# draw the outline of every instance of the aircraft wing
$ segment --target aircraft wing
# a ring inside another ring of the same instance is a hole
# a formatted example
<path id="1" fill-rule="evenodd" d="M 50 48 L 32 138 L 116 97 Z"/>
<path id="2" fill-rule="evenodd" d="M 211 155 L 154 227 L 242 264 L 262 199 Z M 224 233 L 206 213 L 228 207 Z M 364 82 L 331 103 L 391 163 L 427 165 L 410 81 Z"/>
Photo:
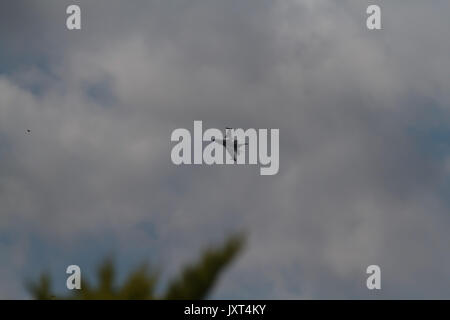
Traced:
<path id="1" fill-rule="evenodd" d="M 236 163 L 237 159 L 238 149 L 236 153 L 235 154 L 234 144 L 232 143 L 227 143 L 226 145 L 226 149 L 227 151 L 234 160 Z"/>

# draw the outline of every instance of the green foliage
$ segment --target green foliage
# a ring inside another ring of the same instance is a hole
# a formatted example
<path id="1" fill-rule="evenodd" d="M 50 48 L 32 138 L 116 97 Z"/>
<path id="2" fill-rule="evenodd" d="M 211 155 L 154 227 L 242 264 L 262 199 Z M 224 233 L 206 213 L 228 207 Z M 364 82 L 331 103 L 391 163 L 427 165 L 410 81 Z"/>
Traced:
<path id="1" fill-rule="evenodd" d="M 225 266 L 231 263 L 242 248 L 244 239 L 242 236 L 236 236 L 232 238 L 219 250 L 211 248 L 206 251 L 197 263 L 186 267 L 179 278 L 173 281 L 169 286 L 165 299 L 172 300 L 197 300 L 206 298 L 206 297 L 211 290 Z"/>
<path id="2" fill-rule="evenodd" d="M 33 298 L 40 300 L 59 299 L 102 300 L 129 300 L 176 299 L 197 300 L 206 298 L 216 283 L 221 273 L 236 257 L 243 248 L 245 240 L 244 235 L 236 235 L 229 238 L 221 247 L 211 248 L 205 251 L 197 262 L 184 268 L 179 277 L 170 282 L 167 292 L 160 297 L 155 297 L 155 289 L 159 274 L 151 272 L 147 264 L 143 264 L 130 272 L 122 285 L 118 287 L 115 281 L 115 267 L 112 259 L 106 259 L 99 267 L 97 274 L 97 287 L 92 286 L 88 281 L 82 280 L 81 285 L 81 290 L 74 290 L 72 296 L 66 297 L 59 297 L 51 292 L 51 277 L 47 274 L 43 274 L 37 282 L 28 284 L 27 288 Z"/>
<path id="3" fill-rule="evenodd" d="M 51 292 L 51 281 L 50 277 L 47 273 L 43 273 L 40 277 L 37 283 L 30 282 L 26 284 L 27 289 L 34 298 L 40 300 L 49 300 L 54 298 L 54 297 Z"/>
<path id="4" fill-rule="evenodd" d="M 97 276 L 98 278 L 98 284 L 95 289 L 88 281 L 82 281 L 81 286 L 82 290 L 75 290 L 74 293 L 73 299 L 85 300 L 143 300 L 154 299 L 154 289 L 156 284 L 157 276 L 153 273 L 149 273 L 149 269 L 145 263 L 131 272 L 121 287 L 117 287 L 115 281 L 115 268 L 112 259 L 107 259 L 100 265 Z"/>

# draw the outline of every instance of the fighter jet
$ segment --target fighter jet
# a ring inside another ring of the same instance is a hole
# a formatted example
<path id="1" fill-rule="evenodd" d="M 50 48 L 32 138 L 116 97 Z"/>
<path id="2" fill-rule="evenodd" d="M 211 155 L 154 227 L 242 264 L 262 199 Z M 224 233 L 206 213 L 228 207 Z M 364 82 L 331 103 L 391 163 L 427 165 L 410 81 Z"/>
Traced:
<path id="1" fill-rule="evenodd" d="M 224 147 L 234 160 L 235 164 L 237 161 L 237 157 L 240 153 L 240 149 L 243 145 L 244 146 L 249 144 L 247 143 L 238 144 L 238 143 L 237 139 L 233 139 L 231 135 L 231 130 L 233 129 L 228 127 L 227 126 L 226 131 L 225 139 L 216 139 L 214 136 L 211 140 L 222 145 Z"/>

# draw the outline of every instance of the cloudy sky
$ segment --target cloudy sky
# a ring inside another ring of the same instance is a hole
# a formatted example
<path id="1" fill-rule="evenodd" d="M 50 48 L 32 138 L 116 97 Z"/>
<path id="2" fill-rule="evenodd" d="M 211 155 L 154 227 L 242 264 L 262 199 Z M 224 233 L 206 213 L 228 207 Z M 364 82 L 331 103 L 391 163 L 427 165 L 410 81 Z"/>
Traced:
<path id="1" fill-rule="evenodd" d="M 163 282 L 177 272 L 182 265 L 195 259 L 205 246 L 220 242 L 233 231 L 247 230 L 250 239 L 244 253 L 223 276 L 211 298 L 257 298 L 290 299 L 343 298 L 450 298 L 450 19 L 449 0 L 371 1 L 382 6 L 383 31 L 366 30 L 366 0 L 153 0 L 40 1 L 12 0 L 0 3 L 0 298 L 28 298 L 23 282 L 48 269 L 54 277 L 56 290 L 64 293 L 66 266 L 77 263 L 88 277 L 105 255 L 114 254 L 122 272 L 143 260 L 164 268 Z M 193 129 L 193 120 L 202 120 L 204 127 L 280 128 L 280 170 L 277 176 L 260 176 L 256 166 L 174 166 L 170 159 L 172 131 L 177 128 Z M 67 31 L 65 8 L 76 3 L 82 7 L 82 31 Z M 368 291 L 365 285 L 366 268 L 375 263 L 382 269 L 382 291 Z"/>

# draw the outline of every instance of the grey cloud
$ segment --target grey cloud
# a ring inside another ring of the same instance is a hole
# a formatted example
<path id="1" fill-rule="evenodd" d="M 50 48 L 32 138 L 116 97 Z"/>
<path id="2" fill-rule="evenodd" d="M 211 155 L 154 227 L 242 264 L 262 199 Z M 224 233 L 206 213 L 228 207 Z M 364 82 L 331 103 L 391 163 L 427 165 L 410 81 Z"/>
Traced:
<path id="1" fill-rule="evenodd" d="M 449 297 L 447 244 L 448 209 L 438 194 L 438 185 L 446 172 L 444 160 L 422 152 L 409 132 L 410 125 L 422 126 L 419 115 L 426 106 L 409 105 L 412 96 L 433 99 L 440 109 L 448 109 L 449 42 L 444 40 L 449 27 L 447 2 L 383 3 L 384 31 L 370 34 L 364 27 L 365 2 L 345 1 L 200 1 L 112 1 L 80 2 L 84 15 L 83 31 L 74 34 L 64 30 L 64 2 L 45 1 L 39 6 L 17 1 L 2 5 L 1 36 L 9 46 L 0 53 L 6 64 L 19 64 L 0 79 L 0 229 L 20 228 L 24 221 L 36 233 L 64 244 L 81 242 L 82 236 L 110 231 L 118 238 L 121 251 L 138 243 L 161 248 L 163 261 L 170 261 L 169 272 L 173 272 L 207 241 L 216 241 L 232 230 L 244 228 L 251 233 L 248 250 L 224 278 L 214 297 L 253 298 L 371 298 L 365 286 L 365 268 L 370 264 L 381 264 L 385 286 L 379 297 Z M 255 168 L 205 167 L 174 167 L 170 162 L 170 132 L 179 127 L 191 128 L 194 120 L 203 120 L 208 127 L 280 128 L 280 173 L 274 177 L 260 177 Z M 2 274 L 9 278 L 13 267 L 4 264 Z M 139 229 L 142 225 L 155 226 L 151 235 Z M 47 57 L 45 67 L 32 58 Z M 24 135 L 25 128 L 33 130 L 31 135 Z M 10 20 L 14 13 L 22 22 Z M 39 83 L 42 89 L 37 93 L 33 90 Z"/>

